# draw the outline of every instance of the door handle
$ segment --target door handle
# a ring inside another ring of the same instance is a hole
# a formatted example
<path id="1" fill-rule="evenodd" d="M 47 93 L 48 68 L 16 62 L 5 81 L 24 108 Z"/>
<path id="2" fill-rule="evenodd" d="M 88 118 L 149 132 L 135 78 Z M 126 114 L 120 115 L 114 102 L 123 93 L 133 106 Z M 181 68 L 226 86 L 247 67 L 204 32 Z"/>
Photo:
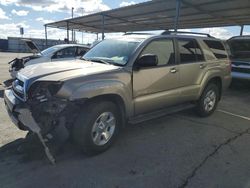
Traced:
<path id="1" fill-rule="evenodd" d="M 176 68 L 172 68 L 171 70 L 170 68 L 170 73 L 176 73 L 177 72 Z"/>
<path id="2" fill-rule="evenodd" d="M 201 64 L 200 65 L 200 69 L 204 69 L 206 66 L 207 65 Z"/>

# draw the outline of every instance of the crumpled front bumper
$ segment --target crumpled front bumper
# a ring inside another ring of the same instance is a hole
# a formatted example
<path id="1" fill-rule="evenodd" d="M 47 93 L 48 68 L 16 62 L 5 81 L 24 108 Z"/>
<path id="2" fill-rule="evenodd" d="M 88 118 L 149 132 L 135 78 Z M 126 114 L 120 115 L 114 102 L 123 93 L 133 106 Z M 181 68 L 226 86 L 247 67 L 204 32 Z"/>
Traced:
<path id="1" fill-rule="evenodd" d="M 11 89 L 9 89 L 4 91 L 4 99 L 7 111 L 12 121 L 19 129 L 24 130 L 29 130 L 35 133 L 40 133 L 41 129 L 32 116 L 29 106 L 25 103 L 16 97 Z"/>
<path id="2" fill-rule="evenodd" d="M 36 133 L 44 148 L 47 157 L 52 164 L 55 164 L 55 159 L 51 153 L 49 147 L 47 146 L 46 139 L 42 136 L 41 132 L 41 128 L 39 126 L 36 122 L 31 113 L 29 105 L 20 100 L 14 95 L 12 90 L 10 89 L 4 91 L 4 99 L 7 111 L 12 121 L 19 129 L 24 130 L 28 130 L 33 132 Z M 64 136 L 67 140 L 68 135 Z M 64 126 L 60 126 L 58 127 L 62 127 Z"/>

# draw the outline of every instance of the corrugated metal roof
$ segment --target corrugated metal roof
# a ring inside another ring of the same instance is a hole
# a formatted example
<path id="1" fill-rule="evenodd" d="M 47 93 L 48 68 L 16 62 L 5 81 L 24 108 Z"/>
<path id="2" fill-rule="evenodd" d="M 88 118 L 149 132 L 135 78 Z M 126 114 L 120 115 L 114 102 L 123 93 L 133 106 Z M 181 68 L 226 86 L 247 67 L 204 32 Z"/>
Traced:
<path id="1" fill-rule="evenodd" d="M 47 27 L 52 27 L 56 28 L 67 29 L 67 23 L 68 25 L 68 29 L 72 30 L 101 33 L 103 28 L 103 15 L 104 17 L 104 28 L 105 32 L 117 32 L 140 31 L 173 29 L 176 10 L 176 0 L 155 0 L 134 5 L 111 10 L 80 17 L 60 21 L 52 23 L 46 24 Z M 179 29 L 190 28 L 197 28 L 240 25 L 246 25 L 250 24 L 250 0 L 181 0 L 181 8 L 178 27 Z"/>

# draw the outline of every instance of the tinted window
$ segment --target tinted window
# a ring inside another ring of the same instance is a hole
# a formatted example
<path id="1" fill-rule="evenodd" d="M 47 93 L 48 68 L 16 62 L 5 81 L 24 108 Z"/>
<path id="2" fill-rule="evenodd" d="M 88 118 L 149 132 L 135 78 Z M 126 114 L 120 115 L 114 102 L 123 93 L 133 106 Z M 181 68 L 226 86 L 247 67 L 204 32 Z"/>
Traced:
<path id="1" fill-rule="evenodd" d="M 203 61 L 204 60 L 204 56 L 197 42 L 198 41 L 196 41 L 192 39 L 178 39 L 178 43 L 180 55 L 180 62 L 183 63 L 191 63 L 199 61 Z"/>
<path id="2" fill-rule="evenodd" d="M 205 59 L 201 49 L 199 45 L 196 40 L 193 41 L 195 44 L 196 49 L 195 47 L 196 57 L 197 61 L 204 61 Z"/>
<path id="3" fill-rule="evenodd" d="M 57 46 L 53 46 L 53 47 L 48 48 L 42 51 L 41 54 L 46 56 L 47 55 L 52 54 L 58 50 L 59 49 L 61 49 Z"/>
<path id="4" fill-rule="evenodd" d="M 75 47 L 70 47 L 68 48 L 67 48 L 60 50 L 57 52 L 56 53 L 55 58 L 68 58 L 75 57 L 75 53 L 76 49 Z"/>
<path id="5" fill-rule="evenodd" d="M 238 58 L 242 59 L 246 58 L 250 58 L 250 40 L 243 39 L 245 40 L 233 40 L 229 41 L 230 49 L 231 47 L 232 54 L 234 58 Z"/>
<path id="6" fill-rule="evenodd" d="M 78 47 L 76 52 L 76 56 L 83 56 L 87 51 L 87 49 L 82 47 Z"/>
<path id="7" fill-rule="evenodd" d="M 209 48 L 210 48 L 214 55 L 217 59 L 227 58 L 227 53 L 222 43 L 218 41 L 208 40 L 204 40 L 204 41 Z"/>
<path id="8" fill-rule="evenodd" d="M 173 64 L 175 63 L 175 57 L 174 48 L 172 40 L 157 40 L 150 43 L 146 47 L 143 51 L 141 55 L 141 56 L 147 54 L 152 54 L 157 56 L 158 58 L 158 65 L 162 65 Z"/>

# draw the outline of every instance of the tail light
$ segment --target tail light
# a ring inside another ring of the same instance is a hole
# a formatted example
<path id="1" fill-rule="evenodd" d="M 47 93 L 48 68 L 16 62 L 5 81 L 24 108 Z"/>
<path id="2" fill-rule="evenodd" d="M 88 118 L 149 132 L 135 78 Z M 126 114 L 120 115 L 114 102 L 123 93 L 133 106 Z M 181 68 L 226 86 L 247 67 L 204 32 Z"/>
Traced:
<path id="1" fill-rule="evenodd" d="M 233 61 L 229 60 L 229 66 L 230 72 L 232 69 L 232 62 Z"/>

